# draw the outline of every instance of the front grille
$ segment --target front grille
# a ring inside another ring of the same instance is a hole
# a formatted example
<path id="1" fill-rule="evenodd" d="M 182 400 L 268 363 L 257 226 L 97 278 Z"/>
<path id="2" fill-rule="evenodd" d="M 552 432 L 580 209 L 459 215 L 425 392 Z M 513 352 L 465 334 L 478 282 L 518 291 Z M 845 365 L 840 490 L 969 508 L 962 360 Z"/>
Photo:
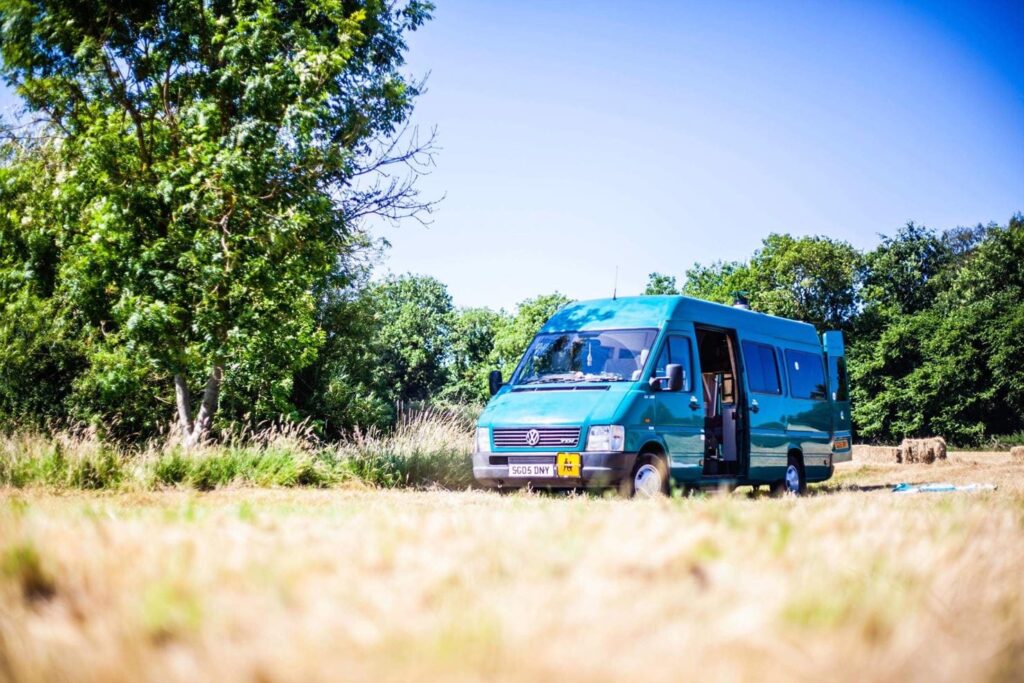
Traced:
<path id="1" fill-rule="evenodd" d="M 514 455 L 510 456 L 498 455 L 493 455 L 489 457 L 489 465 L 504 465 L 515 464 L 520 465 L 524 464 L 543 465 L 551 465 L 555 464 L 555 457 L 552 455 L 545 456 L 541 455 L 532 456 L 528 455 L 520 456 Z"/>
<path id="2" fill-rule="evenodd" d="M 574 447 L 578 445 L 580 436 L 580 427 L 538 427 L 536 428 L 517 428 L 495 429 L 493 433 L 494 447 Z M 538 434 L 536 443 L 530 443 L 529 434 L 534 431 Z"/>

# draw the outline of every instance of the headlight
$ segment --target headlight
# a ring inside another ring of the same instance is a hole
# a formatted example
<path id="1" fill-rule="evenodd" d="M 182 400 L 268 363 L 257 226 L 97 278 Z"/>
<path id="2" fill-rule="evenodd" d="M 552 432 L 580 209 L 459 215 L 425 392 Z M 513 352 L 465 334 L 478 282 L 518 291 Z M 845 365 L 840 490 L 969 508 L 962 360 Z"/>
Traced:
<path id="1" fill-rule="evenodd" d="M 620 452 L 624 450 L 624 427 L 620 425 L 611 425 L 609 426 L 594 426 L 590 427 L 587 438 L 586 447 L 586 451 L 607 451 Z"/>
<path id="2" fill-rule="evenodd" d="M 475 440 L 476 444 L 476 452 L 485 453 L 491 452 L 490 431 L 488 428 L 477 428 Z"/>

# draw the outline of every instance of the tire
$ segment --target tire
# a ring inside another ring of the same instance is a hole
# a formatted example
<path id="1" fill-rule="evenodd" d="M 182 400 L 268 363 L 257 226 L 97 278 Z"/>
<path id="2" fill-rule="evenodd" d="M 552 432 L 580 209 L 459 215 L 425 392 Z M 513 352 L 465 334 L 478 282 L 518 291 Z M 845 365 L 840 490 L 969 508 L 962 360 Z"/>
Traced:
<path id="1" fill-rule="evenodd" d="M 784 478 L 773 485 L 773 493 L 777 495 L 791 494 L 796 495 L 802 495 L 806 493 L 807 486 L 802 457 L 796 454 L 791 454 L 788 459 L 786 472 Z"/>
<path id="2" fill-rule="evenodd" d="M 620 484 L 620 493 L 625 497 L 650 498 L 668 496 L 670 487 L 669 474 L 664 458 L 653 454 L 641 454 L 638 458 L 631 475 Z"/>

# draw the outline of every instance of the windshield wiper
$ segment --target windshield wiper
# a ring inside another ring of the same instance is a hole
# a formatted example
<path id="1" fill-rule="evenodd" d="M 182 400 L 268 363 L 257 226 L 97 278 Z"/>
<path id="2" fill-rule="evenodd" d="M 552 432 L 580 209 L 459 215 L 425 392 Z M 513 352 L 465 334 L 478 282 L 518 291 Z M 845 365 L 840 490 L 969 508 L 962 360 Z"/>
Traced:
<path id="1" fill-rule="evenodd" d="M 546 376 L 518 383 L 522 385 L 540 383 L 572 383 L 591 382 L 614 381 L 625 381 L 625 378 L 620 375 L 613 373 L 595 373 L 578 376 L 576 375 L 566 375 Z"/>
<path id="2" fill-rule="evenodd" d="M 583 381 L 582 378 L 578 378 L 573 375 L 559 375 L 555 376 L 546 376 L 519 382 L 517 384 L 523 385 L 539 383 L 550 383 L 573 382 Z"/>

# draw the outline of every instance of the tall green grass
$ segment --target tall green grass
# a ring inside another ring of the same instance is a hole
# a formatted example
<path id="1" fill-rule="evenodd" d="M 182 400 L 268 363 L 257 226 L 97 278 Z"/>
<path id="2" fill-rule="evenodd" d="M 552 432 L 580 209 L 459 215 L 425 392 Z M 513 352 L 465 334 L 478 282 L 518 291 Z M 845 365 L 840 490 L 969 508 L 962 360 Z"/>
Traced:
<path id="1" fill-rule="evenodd" d="M 303 425 L 271 425 L 258 430 L 223 434 L 219 442 L 188 450 L 174 441 L 153 442 L 137 449 L 120 448 L 100 441 L 94 434 L 20 432 L 0 437 L 0 486 L 25 487 L 39 486 L 60 489 L 152 489 L 172 487 L 208 490 L 229 486 L 286 487 L 326 487 L 349 483 L 381 487 L 423 487 L 464 488 L 472 484 L 471 455 L 472 428 L 460 415 L 428 410 L 404 416 L 393 431 L 357 433 L 339 443 L 322 443 Z"/>

